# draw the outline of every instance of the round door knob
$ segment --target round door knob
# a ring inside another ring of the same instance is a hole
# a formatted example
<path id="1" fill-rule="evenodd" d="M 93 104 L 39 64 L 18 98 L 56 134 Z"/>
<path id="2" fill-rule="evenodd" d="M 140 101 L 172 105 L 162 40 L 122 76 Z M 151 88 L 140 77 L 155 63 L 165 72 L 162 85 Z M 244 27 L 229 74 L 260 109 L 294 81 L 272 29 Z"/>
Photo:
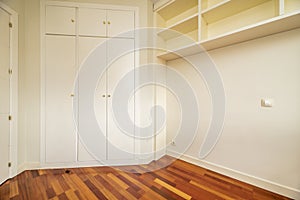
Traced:
<path id="1" fill-rule="evenodd" d="M 106 24 L 105 20 L 104 22 L 103 20 L 103 24 Z"/>
<path id="2" fill-rule="evenodd" d="M 108 95 L 108 97 L 111 97 L 111 95 Z"/>
<path id="3" fill-rule="evenodd" d="M 76 21 L 73 19 L 71 19 L 71 22 L 74 23 Z"/>
<path id="4" fill-rule="evenodd" d="M 105 94 L 103 94 L 102 97 L 105 97 Z"/>
<path id="5" fill-rule="evenodd" d="M 111 23 L 109 20 L 108 22 L 109 26 Z"/>

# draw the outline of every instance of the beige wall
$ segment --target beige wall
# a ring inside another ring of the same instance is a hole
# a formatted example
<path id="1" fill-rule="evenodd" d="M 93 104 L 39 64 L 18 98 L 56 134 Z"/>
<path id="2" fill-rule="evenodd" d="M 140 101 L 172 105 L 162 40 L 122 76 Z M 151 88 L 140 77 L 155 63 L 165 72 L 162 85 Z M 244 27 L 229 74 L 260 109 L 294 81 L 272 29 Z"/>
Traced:
<path id="1" fill-rule="evenodd" d="M 216 65 L 224 84 L 226 99 L 226 111 L 224 127 L 221 137 L 214 149 L 203 161 L 225 169 L 266 181 L 297 190 L 300 198 L 300 123 L 300 77 L 300 59 L 299 55 L 300 49 L 300 29 L 286 32 L 212 51 L 208 53 Z M 208 91 L 202 78 L 196 77 L 191 66 L 179 60 L 167 62 L 172 67 L 179 71 L 190 81 L 198 95 L 200 114 L 200 124 L 196 140 L 185 154 L 199 160 L 199 151 L 209 125 L 212 113 L 212 105 Z M 167 127 L 168 134 L 173 133 L 178 123 L 179 110 L 175 109 L 176 103 L 173 98 L 167 97 L 167 113 L 169 117 Z M 275 105 L 271 108 L 260 107 L 261 98 L 271 98 L 275 100 Z"/>
<path id="2" fill-rule="evenodd" d="M 40 0 L 0 0 L 2 2 L 6 4 L 19 13 L 19 92 L 19 124 L 18 149 L 19 165 L 26 163 L 38 163 L 40 159 L 40 80 L 40 4 Z M 132 6 L 138 7 L 140 14 L 140 27 L 147 27 L 152 21 L 152 4 L 150 0 L 68 0 L 62 0 L 64 1 L 90 3 L 113 4 Z M 147 62 L 147 55 L 142 53 L 141 58 L 142 61 Z"/>

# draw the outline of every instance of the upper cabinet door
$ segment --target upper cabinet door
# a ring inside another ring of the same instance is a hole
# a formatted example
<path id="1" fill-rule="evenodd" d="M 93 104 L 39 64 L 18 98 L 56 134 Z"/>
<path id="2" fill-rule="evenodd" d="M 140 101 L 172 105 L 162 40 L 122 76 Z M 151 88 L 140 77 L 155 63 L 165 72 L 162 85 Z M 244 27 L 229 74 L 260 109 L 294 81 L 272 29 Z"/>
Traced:
<path id="1" fill-rule="evenodd" d="M 135 22 L 134 11 L 128 11 L 114 10 L 110 10 L 108 11 L 107 12 L 108 34 L 109 37 L 119 37 L 130 38 L 134 38 L 134 32 Z"/>
<path id="2" fill-rule="evenodd" d="M 101 36 L 106 37 L 107 35 L 106 24 L 107 26 L 106 14 L 106 10 L 97 9 L 85 8 L 80 8 L 79 11 L 78 15 L 79 19 L 79 35 L 84 36 Z"/>
<path id="3" fill-rule="evenodd" d="M 76 23 L 75 19 L 76 15 L 76 11 L 75 8 L 69 7 L 51 6 L 47 6 L 46 9 L 46 33 L 55 34 L 75 35 L 76 33 Z"/>

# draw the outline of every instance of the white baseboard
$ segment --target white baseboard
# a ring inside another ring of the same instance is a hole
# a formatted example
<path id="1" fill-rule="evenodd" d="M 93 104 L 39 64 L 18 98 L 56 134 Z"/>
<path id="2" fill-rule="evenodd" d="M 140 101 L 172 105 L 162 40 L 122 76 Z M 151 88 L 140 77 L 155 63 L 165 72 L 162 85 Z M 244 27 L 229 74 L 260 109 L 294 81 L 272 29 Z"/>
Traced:
<path id="1" fill-rule="evenodd" d="M 23 163 L 19 165 L 17 170 L 17 174 L 19 174 L 27 170 L 29 170 L 40 169 L 41 167 L 39 162 L 26 162 L 24 163 Z"/>
<path id="2" fill-rule="evenodd" d="M 300 190 L 293 188 L 288 187 L 280 184 L 247 174 L 228 168 L 205 161 L 199 159 L 189 155 L 180 155 L 176 152 L 171 151 L 167 151 L 167 155 L 169 155 L 178 158 L 185 161 L 196 165 L 216 172 L 233 178 L 242 181 L 273 192 L 276 193 L 292 198 L 297 200 L 298 199 L 300 200 Z"/>
<path id="3" fill-rule="evenodd" d="M 96 161 L 79 161 L 75 162 L 55 163 L 48 163 L 30 162 L 22 163 L 22 164 L 18 166 L 17 174 L 19 174 L 26 170 L 45 169 L 51 169 L 70 168 L 87 167 L 91 167 L 110 166 L 121 166 L 122 162 L 117 160 L 113 161 L 110 161 L 112 162 L 105 164 L 105 165 L 100 162 Z M 151 158 L 147 157 L 149 158 L 145 158 L 133 160 L 128 160 L 124 161 L 122 165 L 139 165 L 148 164 L 153 160 L 152 156 Z"/>

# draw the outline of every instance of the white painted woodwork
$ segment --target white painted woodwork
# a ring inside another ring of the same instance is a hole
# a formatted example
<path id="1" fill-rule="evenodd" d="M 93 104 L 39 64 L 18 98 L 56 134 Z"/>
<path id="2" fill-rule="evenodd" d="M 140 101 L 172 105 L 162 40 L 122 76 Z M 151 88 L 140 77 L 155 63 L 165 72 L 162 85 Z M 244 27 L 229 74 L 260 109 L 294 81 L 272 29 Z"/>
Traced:
<path id="1" fill-rule="evenodd" d="M 95 94 L 95 102 L 94 107 L 96 112 L 95 113 L 99 127 L 102 131 L 104 133 L 106 133 L 106 100 L 103 96 L 101 96 L 106 94 L 106 76 L 104 73 L 104 77 L 100 78 L 99 81 L 99 85 L 96 89 Z M 105 38 L 85 37 L 79 37 L 78 51 L 79 67 L 81 68 L 84 62 L 97 46 L 102 44 L 105 45 Z M 90 152 L 89 147 L 82 143 L 80 139 L 81 136 L 79 134 L 78 151 L 78 161 L 92 161 L 96 159 L 90 154 L 93 152 Z M 106 141 L 98 141 L 99 145 L 99 148 L 102 148 L 103 153 L 103 157 L 106 158 Z M 103 59 L 106 60 L 106 54 L 102 55 Z M 79 112 L 79 120 L 81 120 L 80 115 L 80 109 Z M 88 131 L 94 131 L 92 130 L 85 130 Z M 80 81 L 80 76 L 79 79 Z"/>
<path id="2" fill-rule="evenodd" d="M 134 26 L 135 28 L 134 12 L 132 11 L 118 10 L 109 10 L 107 13 L 107 17 L 108 35 L 110 37 L 117 37 L 134 38 Z"/>
<path id="3" fill-rule="evenodd" d="M 50 6 L 46 6 L 46 33 L 51 34 L 58 34 L 75 35 L 76 33 L 76 9 L 71 7 Z"/>
<path id="4" fill-rule="evenodd" d="M 191 17 L 195 15 L 199 15 L 198 9 L 199 10 L 198 6 L 197 5 L 193 7 L 192 7 L 185 11 L 181 13 L 177 13 L 179 14 L 170 19 L 166 20 L 164 18 L 165 22 L 165 27 L 169 28 L 170 27 L 178 25 L 176 24 L 185 23 L 183 22 L 187 20 Z"/>
<path id="5" fill-rule="evenodd" d="M 201 10 L 206 10 L 213 7 L 217 6 L 224 3 L 225 2 L 231 1 L 229 0 L 201 0 Z"/>
<path id="6" fill-rule="evenodd" d="M 106 37 L 107 35 L 107 26 L 106 13 L 107 11 L 102 9 L 84 8 L 79 8 L 78 11 L 78 21 L 79 21 L 78 25 L 79 35 L 84 36 L 99 36 Z"/>
<path id="7" fill-rule="evenodd" d="M 160 9 L 166 6 L 175 1 L 176 0 L 152 0 L 153 4 L 154 4 L 153 6 L 153 10 L 156 11 L 159 9 Z"/>
<path id="8" fill-rule="evenodd" d="M 167 51 L 159 54 L 158 57 L 167 60 L 202 52 L 201 48 L 197 48 L 197 45 L 201 45 L 207 50 L 215 49 L 261 37 L 294 29 L 300 27 L 300 22 L 299 18 L 300 10 L 300 3 L 296 0 L 255 0 L 251 1 L 229 0 L 214 0 L 190 1 L 184 4 L 182 0 L 174 0 L 165 5 L 160 7 L 155 13 L 155 19 L 156 25 L 166 29 L 158 32 L 160 47 Z M 163 4 L 165 1 L 161 0 L 156 2 L 157 6 Z M 168 29 L 178 31 L 178 33 L 170 31 Z M 197 4 L 199 4 L 196 10 Z M 188 39 L 189 37 L 193 40 Z M 181 55 L 176 55 L 178 53 Z"/>
<path id="9" fill-rule="evenodd" d="M 106 46 L 106 52 L 102 56 L 106 63 L 110 63 L 110 58 L 117 56 L 118 60 L 114 61 L 112 65 L 108 65 L 108 70 L 103 75 L 103 77 L 99 77 L 99 81 L 96 88 L 94 98 L 95 96 L 94 103 L 95 115 L 100 129 L 107 135 L 107 141 L 99 141 L 99 148 L 103 148 L 107 156 L 107 160 L 118 160 L 131 159 L 133 158 L 132 154 L 124 153 L 125 152 L 134 153 L 134 138 L 126 135 L 119 128 L 114 119 L 112 107 L 112 95 L 117 84 L 124 75 L 134 69 L 134 52 L 131 52 L 123 56 L 119 57 L 119 54 L 125 49 L 134 49 L 134 39 L 128 39 L 114 38 L 112 39 L 108 39 Z M 92 51 L 96 47 L 105 41 L 105 39 L 80 37 L 79 40 L 79 63 L 82 63 Z M 79 141 L 78 156 L 78 161 L 90 161 L 94 160 L 87 147 Z M 134 101 L 130 101 L 128 110 L 133 116 L 134 108 Z M 128 87 L 134 89 L 134 78 L 128 83 Z M 134 126 L 132 123 L 131 132 L 134 133 Z M 80 109 L 79 111 L 79 121 L 80 119 Z M 86 130 L 90 132 L 94 130 Z M 114 144 L 117 148 L 113 148 Z M 118 148 L 123 150 L 121 152 Z M 107 56 L 109 60 L 106 60 Z"/>
<path id="10" fill-rule="evenodd" d="M 115 38 L 108 41 L 108 46 L 107 55 L 108 59 L 107 82 L 107 94 L 112 96 L 107 98 L 107 122 L 108 150 L 107 154 L 108 156 L 108 160 L 121 159 L 133 159 L 134 147 L 134 120 L 130 128 L 129 133 L 125 133 L 120 129 L 115 121 L 112 104 L 112 100 L 114 93 L 114 89 L 122 78 L 124 76 L 130 71 L 134 70 L 134 51 L 129 52 L 124 55 L 119 57 L 120 53 L 125 50 L 134 50 L 134 39 L 117 39 Z M 128 111 L 132 116 L 134 112 L 134 101 L 128 101 Z M 134 90 L 134 77 L 130 81 L 125 83 L 127 88 L 131 89 L 132 93 Z M 113 58 L 118 58 L 115 60 L 110 60 Z M 118 48 L 115 47 L 118 46 Z"/>
<path id="11" fill-rule="evenodd" d="M 72 94 L 74 94 L 74 83 L 76 74 L 75 55 L 76 50 L 75 41 L 75 37 L 69 36 L 59 36 L 47 35 L 45 38 L 46 45 L 45 52 L 45 61 L 46 59 L 45 68 L 45 88 L 46 92 L 45 103 L 45 126 L 46 128 L 45 132 L 46 138 L 46 162 L 50 163 L 55 162 L 72 162 L 76 161 L 76 129 L 72 104 L 73 99 Z"/>
<path id="12" fill-rule="evenodd" d="M 206 19 L 207 23 L 211 23 L 222 19 L 236 14 L 243 11 L 264 3 L 271 0 L 253 0 L 249 1 L 231 0 L 229 1 L 227 0 L 224 1 L 214 6 L 208 8 L 204 10 L 202 10 L 202 14 L 205 19 Z"/>
<path id="13" fill-rule="evenodd" d="M 165 20 L 169 20 L 172 18 L 173 18 L 179 14 L 184 12 L 185 11 L 198 5 L 198 0 L 188 0 L 190 1 L 182 0 L 174 0 L 176 1 L 172 1 L 169 3 L 165 5 L 167 6 L 163 6 L 159 9 L 157 11 Z"/>
<path id="14" fill-rule="evenodd" d="M 272 34 L 274 34 L 293 29 L 300 28 L 300 12 L 284 15 L 252 25 L 230 32 L 218 36 L 210 39 L 204 40 L 199 43 L 195 43 L 190 45 L 183 46 L 179 48 L 173 50 L 173 52 L 165 52 L 158 55 L 158 57 L 167 60 L 172 60 L 184 56 L 192 55 L 200 52 L 204 50 L 210 50 L 250 40 L 266 36 Z M 199 45 L 205 48 L 204 49 L 199 47 Z"/>
<path id="15" fill-rule="evenodd" d="M 117 53 L 124 47 L 128 49 L 134 49 L 134 41 L 135 13 L 134 9 L 109 8 L 109 6 L 98 6 L 94 7 L 85 5 L 74 5 L 62 4 L 56 5 L 55 3 L 50 5 L 45 6 L 45 33 L 44 37 L 45 55 L 44 61 L 45 65 L 44 75 L 45 105 L 44 126 L 45 134 L 44 138 L 45 160 L 44 164 L 87 162 L 95 160 L 88 146 L 85 145 L 78 132 L 89 119 L 83 119 L 81 115 L 84 103 L 84 98 L 80 98 L 80 73 L 78 73 L 79 86 L 79 90 L 74 89 L 76 76 L 82 66 L 82 64 L 91 52 L 100 44 L 108 39 L 112 41 L 105 45 L 105 52 L 100 53 L 101 62 L 108 63 L 107 57 L 113 53 Z M 108 145 L 108 139 L 115 140 L 118 146 L 133 154 L 134 148 L 134 139 L 123 134 L 117 132 L 118 126 L 114 124 L 113 116 L 111 113 L 111 98 L 108 98 L 108 92 L 113 93 L 113 88 L 124 74 L 134 68 L 135 58 L 134 53 L 130 53 L 116 61 L 112 66 L 99 81 L 95 91 L 95 97 L 94 101 L 95 115 L 99 126 L 107 138 L 103 141 L 98 141 L 99 144 L 98 153 L 101 152 L 100 159 L 121 160 L 134 158 L 127 154 L 123 154 Z M 73 111 L 73 98 L 79 102 L 78 108 Z M 134 113 L 134 100 L 129 107 L 131 114 Z M 93 127 L 87 127 L 84 131 L 91 132 L 95 131 Z M 134 82 L 134 78 L 129 83 L 133 90 Z"/>
<path id="16" fill-rule="evenodd" d="M 183 19 L 183 20 L 178 22 L 171 26 L 166 29 L 163 30 L 159 32 L 158 31 L 158 35 L 166 40 L 167 40 L 180 36 L 180 32 L 182 34 L 187 34 L 193 31 L 198 29 L 198 14 L 193 14 L 195 15 L 190 16 L 187 18 Z M 179 31 L 179 35 L 178 33 Z M 171 30 L 173 31 L 170 31 Z"/>
<path id="17" fill-rule="evenodd" d="M 9 29 L 10 15 L 0 7 L 0 67 L 0 97 L 1 101 L 0 106 L 0 161 L 0 184 L 9 178 L 9 169 L 8 165 L 10 153 L 9 149 L 10 139 L 10 122 L 8 119 L 10 112 L 10 80 L 8 71 L 10 63 L 10 46 L 9 48 L 10 36 Z"/>
<path id="18" fill-rule="evenodd" d="M 245 10 L 242 12 L 235 13 L 231 15 L 212 22 L 210 22 L 206 21 L 206 26 L 204 23 L 203 26 L 206 30 L 206 34 L 202 36 L 201 40 L 204 40 L 212 38 L 219 35 L 251 25 L 267 20 L 271 19 L 277 16 L 278 16 L 276 5 L 273 1 L 264 1 L 264 2 Z M 202 17 L 206 20 L 205 16 L 203 14 Z"/>
<path id="19" fill-rule="evenodd" d="M 111 37 L 134 38 L 134 34 L 133 30 L 135 26 L 134 11 L 124 10 L 109 10 L 89 8 L 79 8 L 78 14 L 79 26 L 79 36 L 90 36 Z"/>

